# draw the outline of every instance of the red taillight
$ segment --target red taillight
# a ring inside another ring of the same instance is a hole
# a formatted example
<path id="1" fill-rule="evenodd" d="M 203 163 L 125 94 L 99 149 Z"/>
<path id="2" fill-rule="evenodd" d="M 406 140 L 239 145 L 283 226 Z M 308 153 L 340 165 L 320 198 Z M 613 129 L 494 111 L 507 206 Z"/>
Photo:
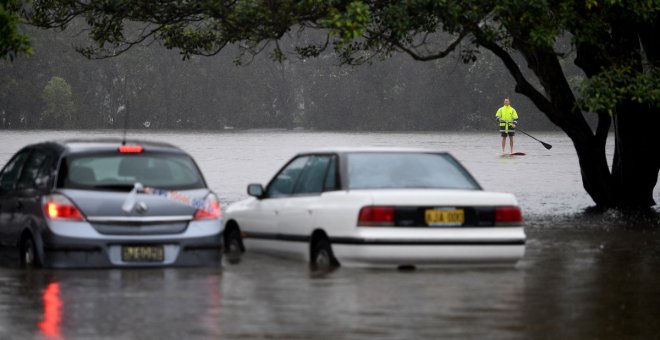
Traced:
<path id="1" fill-rule="evenodd" d="M 220 204 L 215 194 L 209 194 L 205 200 L 205 205 L 203 208 L 197 209 L 195 213 L 193 218 L 194 220 L 211 219 L 217 219 L 221 218 L 221 213 Z"/>
<path id="2" fill-rule="evenodd" d="M 520 208 L 516 206 L 506 206 L 502 207 L 495 207 L 495 220 L 496 224 L 517 223 L 522 222 L 522 214 Z"/>
<path id="3" fill-rule="evenodd" d="M 84 219 L 82 214 L 80 211 L 69 199 L 61 195 L 55 194 L 44 197 L 44 209 L 46 216 L 52 220 L 60 219 L 64 219 L 78 221 L 83 221 Z"/>
<path id="4" fill-rule="evenodd" d="M 364 207 L 360 210 L 358 221 L 359 226 L 394 226 L 394 207 L 378 206 L 368 206 Z"/>
<path id="5" fill-rule="evenodd" d="M 144 149 L 142 146 L 138 145 L 123 145 L 119 147 L 118 150 L 121 153 L 140 153 L 144 151 Z"/>

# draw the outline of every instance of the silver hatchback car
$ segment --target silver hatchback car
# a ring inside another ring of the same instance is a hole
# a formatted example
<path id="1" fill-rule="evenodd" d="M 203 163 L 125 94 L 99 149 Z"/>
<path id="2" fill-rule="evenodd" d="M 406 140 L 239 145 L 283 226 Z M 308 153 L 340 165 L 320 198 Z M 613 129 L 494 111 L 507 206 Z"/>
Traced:
<path id="1" fill-rule="evenodd" d="M 220 207 L 217 195 L 210 190 L 192 157 L 180 149 L 169 144 L 139 141 L 101 140 L 69 140 L 41 143 L 27 146 L 12 157 L 0 173 L 0 244 L 4 250 L 18 255 L 21 266 L 74 267 L 212 266 L 221 264 L 223 230 Z"/>

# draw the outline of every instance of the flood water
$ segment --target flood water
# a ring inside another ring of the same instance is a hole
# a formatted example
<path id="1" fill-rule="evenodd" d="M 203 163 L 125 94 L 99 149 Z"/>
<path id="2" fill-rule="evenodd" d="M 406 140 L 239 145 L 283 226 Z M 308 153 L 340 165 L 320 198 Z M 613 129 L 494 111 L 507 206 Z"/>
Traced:
<path id="1" fill-rule="evenodd" d="M 129 136 L 174 143 L 193 155 L 203 172 L 210 187 L 220 194 L 224 206 L 246 197 L 245 186 L 252 182 L 265 183 L 295 152 L 316 147 L 339 146 L 401 146 L 448 150 L 464 164 L 486 190 L 514 192 L 523 210 L 528 238 L 524 259 L 511 268 L 451 268 L 408 271 L 341 268 L 326 274 L 313 274 L 304 263 L 247 253 L 241 263 L 220 268 L 104 270 L 43 270 L 23 271 L 8 267 L 0 268 L 0 339 L 231 338 L 305 339 L 312 338 L 485 338 L 660 339 L 660 244 L 660 222 L 655 216 L 630 219 L 613 210 L 597 216 L 583 212 L 593 203 L 582 188 L 577 161 L 571 141 L 561 133 L 532 133 L 536 137 L 554 146 L 550 151 L 524 135 L 516 136 L 516 150 L 528 153 L 524 157 L 500 158 L 500 137 L 495 133 L 333 133 L 277 131 L 234 131 L 222 133 L 129 132 Z M 73 132 L 67 131 L 0 132 L 0 163 L 4 164 L 20 147 L 36 141 L 80 137 L 115 137 L 121 134 L 110 131 Z M 656 187 L 653 198 L 660 203 L 660 188 Z"/>

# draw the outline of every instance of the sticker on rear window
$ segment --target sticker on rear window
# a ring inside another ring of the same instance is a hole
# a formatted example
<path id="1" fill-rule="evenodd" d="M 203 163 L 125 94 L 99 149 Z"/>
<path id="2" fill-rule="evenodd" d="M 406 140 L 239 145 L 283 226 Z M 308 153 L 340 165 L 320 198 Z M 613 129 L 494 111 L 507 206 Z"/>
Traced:
<path id="1" fill-rule="evenodd" d="M 138 193 L 162 197 L 168 199 L 190 206 L 196 209 L 200 209 L 209 211 L 213 211 L 215 209 L 210 204 L 203 199 L 195 198 L 176 191 L 165 190 L 148 187 L 144 187 L 141 183 L 135 183 L 134 188 L 129 192 L 125 201 L 121 209 L 127 213 L 132 212 L 135 207 Z"/>

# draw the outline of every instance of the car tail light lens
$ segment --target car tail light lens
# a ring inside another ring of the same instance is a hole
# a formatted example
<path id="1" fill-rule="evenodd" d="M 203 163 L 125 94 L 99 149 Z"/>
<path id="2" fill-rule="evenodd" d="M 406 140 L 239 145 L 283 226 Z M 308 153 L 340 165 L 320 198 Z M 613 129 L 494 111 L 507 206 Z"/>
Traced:
<path id="1" fill-rule="evenodd" d="M 52 220 L 62 220 L 83 221 L 84 217 L 78 208 L 73 203 L 71 200 L 64 196 L 59 194 L 44 196 L 44 210 L 47 217 Z"/>
<path id="2" fill-rule="evenodd" d="M 197 209 L 194 215 L 193 219 L 196 220 L 213 219 L 217 219 L 221 218 L 221 212 L 219 200 L 215 194 L 211 193 L 211 194 L 207 195 L 205 199 L 205 204 L 204 208 Z"/>
<path id="3" fill-rule="evenodd" d="M 496 224 L 500 225 L 505 224 L 518 224 L 522 222 L 522 214 L 520 208 L 516 206 L 505 206 L 501 207 L 495 207 L 495 220 Z"/>
<path id="4" fill-rule="evenodd" d="M 394 208 L 385 206 L 368 206 L 364 207 L 360 210 L 358 221 L 359 226 L 394 226 Z"/>
<path id="5" fill-rule="evenodd" d="M 144 151 L 144 149 L 142 146 L 138 145 L 123 145 L 119 147 L 118 150 L 121 153 L 140 153 Z"/>

